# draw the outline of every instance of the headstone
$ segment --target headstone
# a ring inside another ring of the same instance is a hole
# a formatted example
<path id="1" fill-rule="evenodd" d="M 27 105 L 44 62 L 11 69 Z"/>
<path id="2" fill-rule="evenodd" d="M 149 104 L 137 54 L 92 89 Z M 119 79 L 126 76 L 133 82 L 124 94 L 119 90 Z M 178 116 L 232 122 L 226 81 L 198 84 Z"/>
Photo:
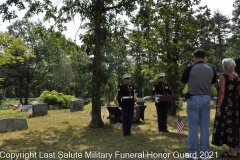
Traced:
<path id="1" fill-rule="evenodd" d="M 26 112 L 28 112 L 31 107 L 32 109 L 32 105 L 23 105 L 21 111 Z"/>
<path id="2" fill-rule="evenodd" d="M 1 109 L 5 110 L 10 108 L 7 106 L 1 106 Z"/>
<path id="3" fill-rule="evenodd" d="M 61 108 L 63 107 L 59 104 L 54 104 L 56 105 L 49 105 L 50 109 L 55 110 L 63 109 Z"/>
<path id="4" fill-rule="evenodd" d="M 25 118 L 7 118 L 5 119 L 0 119 L 0 132 L 4 132 L 18 130 L 28 129 L 28 127 L 27 122 Z"/>
<path id="5" fill-rule="evenodd" d="M 84 110 L 83 105 L 83 100 L 79 99 L 75 100 L 70 101 L 70 112 L 80 111 Z"/>
<path id="6" fill-rule="evenodd" d="M 41 103 L 43 104 L 36 104 L 32 105 L 32 116 L 43 116 L 48 114 L 48 107 L 46 103 Z"/>

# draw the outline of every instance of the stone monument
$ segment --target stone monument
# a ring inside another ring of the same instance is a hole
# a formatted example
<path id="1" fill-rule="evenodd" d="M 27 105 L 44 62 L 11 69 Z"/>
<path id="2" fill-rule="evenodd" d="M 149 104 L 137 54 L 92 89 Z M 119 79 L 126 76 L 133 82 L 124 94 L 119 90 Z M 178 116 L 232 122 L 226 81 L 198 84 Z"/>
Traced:
<path id="1" fill-rule="evenodd" d="M 84 110 L 83 104 L 83 100 L 81 99 L 76 99 L 78 100 L 74 100 L 70 101 L 70 112 L 80 111 Z"/>
<path id="2" fill-rule="evenodd" d="M 0 119 L 0 132 L 4 132 L 18 130 L 28 129 L 28 127 L 27 122 L 25 118 L 6 118 L 4 119 Z"/>

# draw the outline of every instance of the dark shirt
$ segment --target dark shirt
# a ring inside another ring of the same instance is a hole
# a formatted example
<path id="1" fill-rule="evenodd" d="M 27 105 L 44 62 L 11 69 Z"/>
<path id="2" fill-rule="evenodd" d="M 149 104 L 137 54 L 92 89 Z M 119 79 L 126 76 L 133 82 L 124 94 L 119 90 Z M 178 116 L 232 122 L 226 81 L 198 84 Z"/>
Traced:
<path id="1" fill-rule="evenodd" d="M 158 83 L 153 87 L 152 92 L 152 96 L 154 96 L 155 94 L 159 95 L 157 94 L 166 95 L 172 95 L 172 93 L 168 84 L 160 82 Z"/>
<path id="2" fill-rule="evenodd" d="M 155 94 L 157 95 L 161 94 L 162 95 L 173 95 L 168 84 L 162 82 L 158 82 L 154 87 L 153 85 L 152 91 L 152 95 L 154 98 Z M 163 106 L 167 107 L 168 105 L 168 101 L 159 101 L 158 104 L 155 100 L 155 105 L 158 106 Z"/>
<path id="3" fill-rule="evenodd" d="M 189 93 L 194 95 L 197 94 L 203 94 L 210 95 L 210 91 L 211 85 L 212 84 L 216 83 L 216 73 L 214 69 L 206 64 L 202 61 L 199 61 L 194 64 L 187 67 L 184 71 L 182 75 L 181 82 L 187 84 L 188 82 L 188 89 Z"/>
<path id="4" fill-rule="evenodd" d="M 240 74 L 240 58 L 236 58 L 238 59 L 234 59 L 236 64 L 235 71 L 239 76 Z"/>
<path id="5" fill-rule="evenodd" d="M 118 102 L 120 107 L 125 107 L 126 104 L 129 104 L 130 106 L 134 106 L 134 87 L 132 85 L 122 84 L 124 85 L 120 85 L 118 91 L 118 97 L 117 95 Z M 126 99 L 122 98 L 125 97 L 131 97 L 133 98 Z M 124 100 L 124 104 L 123 102 Z"/>

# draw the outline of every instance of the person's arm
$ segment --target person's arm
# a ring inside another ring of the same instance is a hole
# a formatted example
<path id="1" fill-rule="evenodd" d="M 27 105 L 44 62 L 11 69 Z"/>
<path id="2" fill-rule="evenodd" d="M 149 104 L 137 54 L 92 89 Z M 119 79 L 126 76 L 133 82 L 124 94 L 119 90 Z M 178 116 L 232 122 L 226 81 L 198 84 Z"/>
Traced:
<path id="1" fill-rule="evenodd" d="M 221 114 L 220 107 L 221 107 L 225 92 L 225 86 L 226 80 L 224 76 L 220 76 L 219 87 L 218 102 L 217 111 L 217 115 L 220 116 Z"/>
<path id="2" fill-rule="evenodd" d="M 216 72 L 214 68 L 212 68 L 214 72 L 214 73 L 211 84 L 212 86 L 215 82 L 216 84 Z"/>
<path id="3" fill-rule="evenodd" d="M 180 83 L 180 84 L 183 88 L 188 82 L 189 77 L 191 69 L 192 69 L 193 65 L 186 67 L 182 75 Z"/>
<path id="4" fill-rule="evenodd" d="M 121 100 L 122 96 L 121 91 L 121 86 L 119 86 L 118 89 L 118 93 L 117 97 L 118 103 L 119 106 L 117 107 L 121 107 Z"/>
<path id="5" fill-rule="evenodd" d="M 179 82 L 181 83 L 179 84 L 183 87 L 187 84 L 185 83 Z"/>
<path id="6" fill-rule="evenodd" d="M 172 91 L 171 90 L 169 86 L 168 91 L 168 95 L 173 95 Z"/>
<path id="7" fill-rule="evenodd" d="M 155 98 L 155 94 L 156 93 L 155 89 L 156 91 L 155 86 L 153 86 L 152 89 L 152 98 L 154 101 Z"/>

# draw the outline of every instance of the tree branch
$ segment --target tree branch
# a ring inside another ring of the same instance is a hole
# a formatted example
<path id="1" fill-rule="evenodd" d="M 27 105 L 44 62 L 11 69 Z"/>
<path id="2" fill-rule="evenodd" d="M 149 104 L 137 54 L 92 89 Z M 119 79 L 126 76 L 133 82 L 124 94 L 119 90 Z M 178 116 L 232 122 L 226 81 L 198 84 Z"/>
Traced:
<path id="1" fill-rule="evenodd" d="M 108 11 L 112 9 L 120 8 L 121 7 L 129 4 L 133 2 L 136 2 L 138 0 L 131 0 L 133 1 L 124 2 L 126 3 L 121 3 L 115 6 L 110 7 L 106 7 L 104 10 L 104 11 Z"/>

